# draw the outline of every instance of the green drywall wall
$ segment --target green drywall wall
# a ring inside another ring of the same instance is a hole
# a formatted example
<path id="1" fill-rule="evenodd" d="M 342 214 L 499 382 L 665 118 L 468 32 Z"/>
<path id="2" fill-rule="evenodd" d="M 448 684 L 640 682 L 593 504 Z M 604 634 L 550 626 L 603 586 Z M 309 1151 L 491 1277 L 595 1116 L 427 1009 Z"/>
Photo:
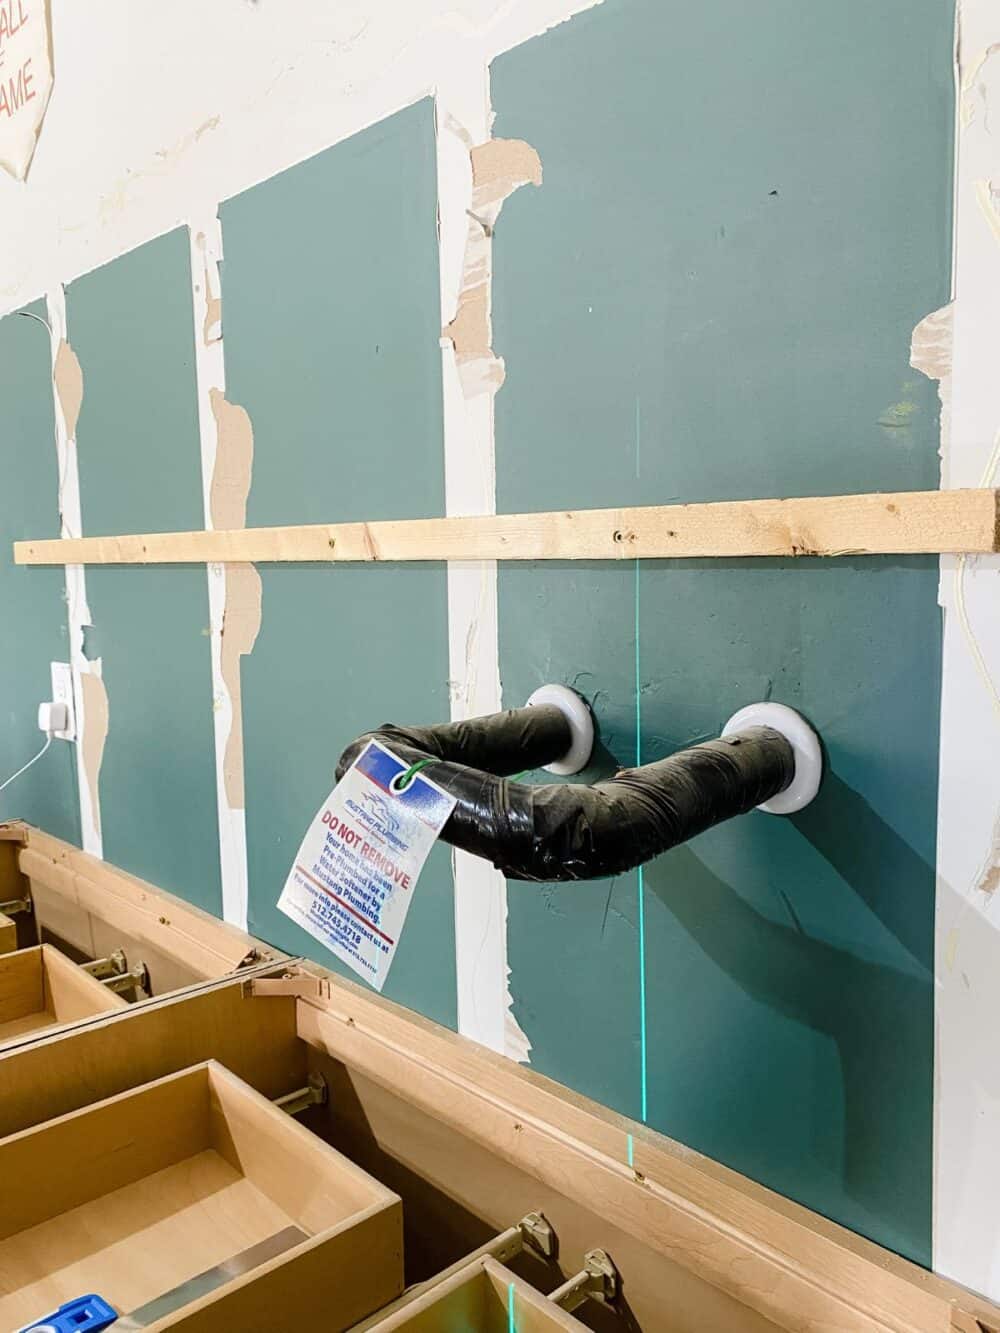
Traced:
<path id="1" fill-rule="evenodd" d="M 565 886 L 508 882 L 508 955 L 515 1015 L 531 1041 L 531 1065 L 567 1085 L 638 1119 L 640 1112 L 639 1010 L 636 965 L 636 918 L 637 876 L 635 872 L 610 879 Z M 592 765 L 577 780 L 591 782 L 635 761 L 634 616 L 628 572 L 612 565 L 571 562 L 539 565 L 510 562 L 499 567 L 501 672 L 505 707 L 518 707 L 542 684 L 554 680 L 573 686 L 590 701 L 598 727 L 599 742 Z M 537 507 L 526 495 L 520 509 Z M 541 772 L 532 781 L 551 780 Z M 498 458 L 498 477 L 505 467 Z"/>
<path id="2" fill-rule="evenodd" d="M 0 475 L 3 479 L 0 509 L 0 614 L 3 624 L 0 664 L 0 782 L 4 782 L 40 749 L 45 740 L 37 727 L 37 705 L 51 698 L 50 662 L 70 660 L 63 569 L 27 569 L 14 566 L 12 542 L 38 536 L 59 537 L 58 486 L 50 344 L 43 301 L 26 308 L 32 319 L 15 312 L 0 321 L 0 401 L 3 405 L 3 424 L 0 428 Z M 68 841 L 80 843 L 74 750 L 67 742 L 55 741 L 47 754 L 0 796 L 0 821 L 20 817 Z"/>
<path id="3" fill-rule="evenodd" d="M 179 227 L 73 282 L 67 289 L 68 337 L 83 367 L 84 398 L 77 431 L 82 515 L 85 535 L 185 530 L 204 526 L 197 396 L 194 363 L 194 327 L 188 229 Z"/>
<path id="4" fill-rule="evenodd" d="M 109 727 L 100 779 L 104 856 L 109 860 L 215 913 L 221 909 L 208 599 L 204 566 L 170 567 L 89 567 L 86 591 L 93 624 L 86 634 L 86 655 L 100 659 L 109 705 Z M 194 336 L 188 232 L 182 227 L 75 281 L 67 290 L 68 336 L 83 368 L 84 397 L 77 433 L 83 531 L 88 534 L 199 529 L 204 524 L 194 353 Z"/>
<path id="5" fill-rule="evenodd" d="M 444 508 L 433 107 L 426 100 L 223 204 L 223 290 L 227 397 L 249 410 L 256 448 L 247 520 L 252 525 L 437 515 Z M 386 720 L 417 722 L 448 717 L 446 576 L 443 566 L 263 567 L 262 631 L 242 667 L 251 930 L 274 943 L 340 969 L 328 952 L 275 907 L 300 839 L 332 785 L 335 760 L 352 737 Z M 452 873 L 447 848 L 437 846 L 423 871 L 384 993 L 452 1027 L 456 1020 Z"/>
<path id="6" fill-rule="evenodd" d="M 652 0 L 605 0 L 605 4 L 494 62 L 495 134 L 526 139 L 541 153 L 545 183 L 507 202 L 495 238 L 494 341 L 508 368 L 497 402 L 497 508 L 511 510 L 930 487 L 937 485 L 938 408 L 934 386 L 908 367 L 912 326 L 949 297 L 953 8 L 942 0 L 814 7 L 776 0 L 759 7 L 722 0 L 677 11 Z M 644 869 L 648 1123 L 920 1261 L 929 1262 L 933 1047 L 933 924 L 940 626 L 933 558 L 815 561 L 706 561 L 500 568 L 501 665 L 505 702 L 516 703 L 542 679 L 574 681 L 594 701 L 604 743 L 621 764 L 650 760 L 715 733 L 737 707 L 768 696 L 800 708 L 822 731 L 830 771 L 816 805 L 790 821 L 755 814 L 706 834 Z M 642 1115 L 637 875 L 595 885 L 509 886 L 511 989 L 538 1068 L 634 1115 Z"/>

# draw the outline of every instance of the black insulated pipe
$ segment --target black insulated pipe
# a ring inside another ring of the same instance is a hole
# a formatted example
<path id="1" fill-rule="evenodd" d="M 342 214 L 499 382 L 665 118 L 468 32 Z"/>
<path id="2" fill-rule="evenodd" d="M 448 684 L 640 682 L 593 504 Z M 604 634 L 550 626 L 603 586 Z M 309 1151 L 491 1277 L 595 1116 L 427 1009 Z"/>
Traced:
<path id="1" fill-rule="evenodd" d="M 407 765 L 433 758 L 435 762 L 426 775 L 458 801 L 440 836 L 453 846 L 488 859 L 509 878 L 534 882 L 573 881 L 617 875 L 644 863 L 720 822 L 747 812 L 787 790 L 796 774 L 793 747 L 780 731 L 759 725 L 683 750 L 657 762 L 618 772 L 613 778 L 590 785 L 559 783 L 531 785 L 508 781 L 510 775 L 544 766 L 566 754 L 572 739 L 570 724 L 558 707 L 540 704 L 461 722 L 410 728 L 388 724 L 353 741 L 336 766 L 338 781 L 371 740 L 379 741 Z"/>

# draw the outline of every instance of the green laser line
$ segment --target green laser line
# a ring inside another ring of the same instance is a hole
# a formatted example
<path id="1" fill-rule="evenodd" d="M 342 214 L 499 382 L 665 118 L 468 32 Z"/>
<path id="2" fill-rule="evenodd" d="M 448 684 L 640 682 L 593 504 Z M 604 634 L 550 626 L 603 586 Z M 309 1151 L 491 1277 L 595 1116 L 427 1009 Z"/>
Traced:
<path id="1" fill-rule="evenodd" d="M 510 1282 L 508 1286 L 508 1333 L 516 1333 L 516 1327 L 514 1306 L 515 1292 L 514 1282 Z"/>
<path id="2" fill-rule="evenodd" d="M 641 1118 L 643 1123 L 647 1123 L 648 1105 L 647 1019 L 645 912 L 645 892 L 643 866 L 639 865 L 637 875 L 640 1014 L 640 1056 Z M 640 562 L 638 557 L 635 562 L 635 685 L 636 767 L 640 766 L 642 761 L 641 744 L 641 683 L 640 660 Z"/>

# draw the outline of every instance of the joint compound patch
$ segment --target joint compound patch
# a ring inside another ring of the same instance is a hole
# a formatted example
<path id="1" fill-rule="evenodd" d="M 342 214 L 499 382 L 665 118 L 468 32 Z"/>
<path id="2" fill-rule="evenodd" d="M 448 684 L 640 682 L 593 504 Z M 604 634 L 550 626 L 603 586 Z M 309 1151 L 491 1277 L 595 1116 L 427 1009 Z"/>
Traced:
<path id="1" fill-rule="evenodd" d="M 262 584 L 256 567 L 251 564 L 230 564 L 225 566 L 225 597 L 221 632 L 220 661 L 221 675 L 231 702 L 231 721 L 224 752 L 224 788 L 231 809 L 245 808 L 245 782 L 240 658 L 251 654 L 261 627 L 262 613 Z"/>
<path id="2" fill-rule="evenodd" d="M 242 529 L 245 525 L 247 500 L 251 482 L 254 445 L 252 424 L 249 415 L 243 407 L 229 402 L 219 388 L 210 389 L 210 400 L 217 431 L 217 444 L 210 491 L 210 510 L 213 527 L 218 530 Z"/>
<path id="3" fill-rule="evenodd" d="M 83 399 L 83 382 L 82 371 L 79 360 L 70 344 L 64 339 L 60 339 L 56 353 L 53 373 L 55 391 L 64 417 L 66 437 L 75 440 L 77 427 Z"/>
<path id="4" fill-rule="evenodd" d="M 942 459 L 947 460 L 949 450 L 952 394 L 952 368 L 954 325 L 954 304 L 950 303 L 924 317 L 914 328 L 911 340 L 910 365 L 929 378 L 937 381 L 941 406 L 940 427 L 940 452 Z"/>
<path id="5" fill-rule="evenodd" d="M 81 740 L 84 769 L 89 791 L 90 805 L 97 834 L 101 833 L 100 802 L 100 776 L 109 724 L 109 711 L 107 694 L 102 677 L 94 671 L 82 672 L 79 678 L 83 706 L 81 718 Z"/>
<path id="6" fill-rule="evenodd" d="M 398 945 L 421 868 L 454 807 L 457 800 L 419 772 L 401 792 L 393 788 L 409 766 L 373 740 L 346 772 L 312 822 L 300 846 L 277 907 L 378 990 L 382 990 Z"/>
<path id="7" fill-rule="evenodd" d="M 224 748 L 223 773 L 226 799 L 231 809 L 245 808 L 243 730 L 241 691 L 240 658 L 252 653 L 261 625 L 262 586 L 258 572 L 252 564 L 227 564 L 224 568 L 224 599 L 220 641 L 219 670 L 231 704 L 229 729 Z M 216 448 L 209 494 L 209 508 L 213 529 L 233 530 L 245 528 L 247 500 L 251 483 L 254 444 L 252 423 L 244 407 L 229 402 L 221 390 L 213 386 L 209 396 L 216 427 Z"/>
<path id="8" fill-rule="evenodd" d="M 496 356 L 492 347 L 491 296 L 493 231 L 504 202 L 516 189 L 525 184 L 542 185 L 542 166 L 537 151 L 522 140 L 492 139 L 471 148 L 472 192 L 461 290 L 455 315 L 441 333 L 454 344 L 456 364 L 466 396 L 495 391 L 503 383 L 505 371 L 502 358 Z"/>

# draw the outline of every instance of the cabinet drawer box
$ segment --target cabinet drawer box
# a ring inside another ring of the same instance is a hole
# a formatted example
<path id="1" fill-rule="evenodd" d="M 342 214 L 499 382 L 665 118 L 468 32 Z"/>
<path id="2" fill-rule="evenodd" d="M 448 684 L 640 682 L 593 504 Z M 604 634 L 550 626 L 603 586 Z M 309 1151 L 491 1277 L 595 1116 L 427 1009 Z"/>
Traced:
<path id="1" fill-rule="evenodd" d="M 16 922 L 0 911 L 0 955 L 4 955 L 15 951 L 17 947 L 17 929 Z"/>
<path id="2" fill-rule="evenodd" d="M 508 1333 L 512 1328 L 524 1333 L 585 1333 L 585 1326 L 495 1260 L 487 1257 L 471 1263 L 422 1294 L 412 1302 L 403 1303 L 383 1319 L 375 1318 L 364 1324 L 365 1333 L 439 1333 L 443 1330 L 474 1330 L 478 1333 Z"/>
<path id="3" fill-rule="evenodd" d="M 196 1331 L 229 1328 L 265 1333 L 323 1314 L 330 1332 L 345 1328 L 395 1298 L 403 1288 L 400 1199 L 215 1062 L 210 1061 L 0 1141 L 0 1328 L 18 1328 L 87 1292 L 97 1292 L 137 1327 Z M 270 1247 L 271 1256 L 241 1272 L 240 1256 Z"/>
<path id="4" fill-rule="evenodd" d="M 127 1008 L 127 1002 L 110 990 L 52 946 L 44 945 L 0 955 L 0 1045 L 25 1033 L 97 1014 Z"/>

